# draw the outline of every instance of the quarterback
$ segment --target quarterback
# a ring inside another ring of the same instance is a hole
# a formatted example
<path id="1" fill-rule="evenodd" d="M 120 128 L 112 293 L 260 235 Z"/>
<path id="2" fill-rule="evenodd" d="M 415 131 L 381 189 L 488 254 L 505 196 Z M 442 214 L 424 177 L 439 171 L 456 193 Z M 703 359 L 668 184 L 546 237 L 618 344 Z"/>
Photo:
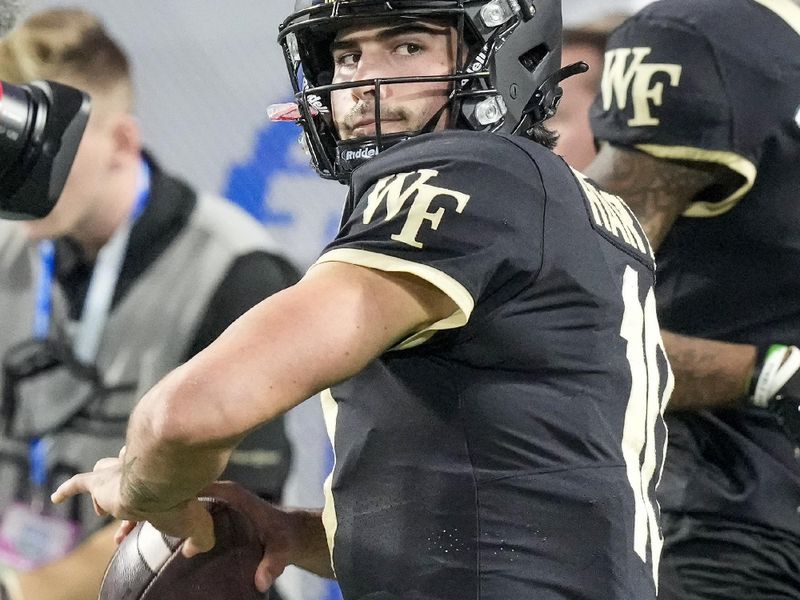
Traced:
<path id="1" fill-rule="evenodd" d="M 278 34 L 296 93 L 298 117 L 316 170 L 350 185 L 340 231 L 300 283 L 257 306 L 196 358 L 168 376 L 142 399 L 130 422 L 126 450 L 60 487 L 54 500 L 89 491 L 98 509 L 129 521 L 147 519 L 163 530 L 192 539 L 190 552 L 206 550 L 214 536 L 195 494 L 217 477 L 242 434 L 321 390 L 336 459 L 323 512 L 289 511 L 270 506 L 229 485 L 212 488 L 246 510 L 261 531 L 267 551 L 255 579 L 262 590 L 289 563 L 338 579 L 346 599 L 655 600 L 661 537 L 655 494 L 667 434 L 661 417 L 673 383 L 655 314 L 653 256 L 645 233 L 620 198 L 601 192 L 548 149 L 554 139 L 541 123 L 555 112 L 562 79 L 583 66 L 560 68 L 561 5 L 555 0 L 300 0 Z"/>

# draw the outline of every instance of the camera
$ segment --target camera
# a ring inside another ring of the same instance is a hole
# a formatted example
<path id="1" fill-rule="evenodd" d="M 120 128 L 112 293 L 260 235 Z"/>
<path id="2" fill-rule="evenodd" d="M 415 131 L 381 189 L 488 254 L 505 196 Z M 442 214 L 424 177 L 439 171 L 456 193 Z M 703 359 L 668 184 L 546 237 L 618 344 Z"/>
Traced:
<path id="1" fill-rule="evenodd" d="M 0 218 L 16 220 L 37 219 L 46 216 L 55 205 L 62 191 L 88 120 L 90 109 L 90 100 L 87 94 L 69 86 L 49 81 L 36 81 L 22 85 L 16 85 L 0 82 Z"/>

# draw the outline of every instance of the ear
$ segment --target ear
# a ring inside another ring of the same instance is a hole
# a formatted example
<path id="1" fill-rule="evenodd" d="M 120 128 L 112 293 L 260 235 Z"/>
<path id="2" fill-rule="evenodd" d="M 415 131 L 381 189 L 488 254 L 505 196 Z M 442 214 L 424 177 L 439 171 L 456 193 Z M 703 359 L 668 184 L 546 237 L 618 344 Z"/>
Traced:
<path id="1" fill-rule="evenodd" d="M 141 151 L 141 140 L 139 126 L 135 117 L 129 114 L 121 114 L 115 118 L 112 128 L 111 135 L 112 143 L 111 166 L 116 167 L 127 166 L 134 162 L 138 164 Z"/>

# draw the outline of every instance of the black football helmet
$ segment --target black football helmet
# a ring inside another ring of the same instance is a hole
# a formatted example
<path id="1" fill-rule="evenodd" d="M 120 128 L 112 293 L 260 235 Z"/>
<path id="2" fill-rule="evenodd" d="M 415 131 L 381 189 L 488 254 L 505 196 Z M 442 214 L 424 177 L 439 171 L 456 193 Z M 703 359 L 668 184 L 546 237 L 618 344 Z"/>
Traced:
<path id="1" fill-rule="evenodd" d="M 304 127 L 304 141 L 311 156 L 313 165 L 321 176 L 346 182 L 355 167 L 396 143 L 432 129 L 445 108 L 449 108 L 449 127 L 527 135 L 539 123 L 553 115 L 561 96 L 559 82 L 569 75 L 586 70 L 582 63 L 561 70 L 561 0 L 296 0 L 295 10 L 280 26 L 279 35 L 295 94 L 297 108 L 283 113 L 283 120 L 294 119 Z M 333 64 L 331 45 L 338 30 L 381 20 L 396 22 L 400 20 L 448 19 L 459 37 L 457 67 L 451 75 L 383 78 L 332 84 Z M 451 83 L 452 89 L 444 108 L 421 131 L 382 134 L 380 123 L 380 86 L 426 81 Z M 331 115 L 330 98 L 331 91 L 374 85 L 376 99 L 375 114 L 376 132 L 374 137 L 340 141 Z"/>

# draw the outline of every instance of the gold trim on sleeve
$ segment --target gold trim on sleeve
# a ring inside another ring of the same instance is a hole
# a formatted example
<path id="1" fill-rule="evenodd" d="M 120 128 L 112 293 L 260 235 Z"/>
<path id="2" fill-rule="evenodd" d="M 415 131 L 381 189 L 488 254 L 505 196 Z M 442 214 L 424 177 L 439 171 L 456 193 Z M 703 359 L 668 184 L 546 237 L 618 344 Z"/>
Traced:
<path id="1" fill-rule="evenodd" d="M 393 348 L 397 350 L 406 349 L 420 345 L 432 337 L 436 331 L 459 328 L 467 323 L 474 308 L 475 302 L 468 290 L 457 280 L 443 272 L 430 266 L 370 251 L 354 249 L 340 248 L 324 253 L 314 265 L 329 262 L 343 262 L 387 272 L 396 272 L 412 274 L 424 280 L 438 288 L 456 304 L 457 308 L 455 312 L 446 318 L 432 324 L 425 329 L 412 335 Z"/>
<path id="2" fill-rule="evenodd" d="M 741 156 L 732 152 L 711 150 L 682 146 L 666 146 L 647 144 L 642 144 L 634 146 L 639 150 L 655 157 L 689 161 L 715 163 L 726 167 L 742 176 L 745 182 L 731 194 L 722 200 L 714 202 L 701 201 L 692 203 L 682 216 L 699 218 L 714 217 L 724 214 L 732 209 L 753 186 L 757 173 L 757 168 L 753 163 Z"/>

